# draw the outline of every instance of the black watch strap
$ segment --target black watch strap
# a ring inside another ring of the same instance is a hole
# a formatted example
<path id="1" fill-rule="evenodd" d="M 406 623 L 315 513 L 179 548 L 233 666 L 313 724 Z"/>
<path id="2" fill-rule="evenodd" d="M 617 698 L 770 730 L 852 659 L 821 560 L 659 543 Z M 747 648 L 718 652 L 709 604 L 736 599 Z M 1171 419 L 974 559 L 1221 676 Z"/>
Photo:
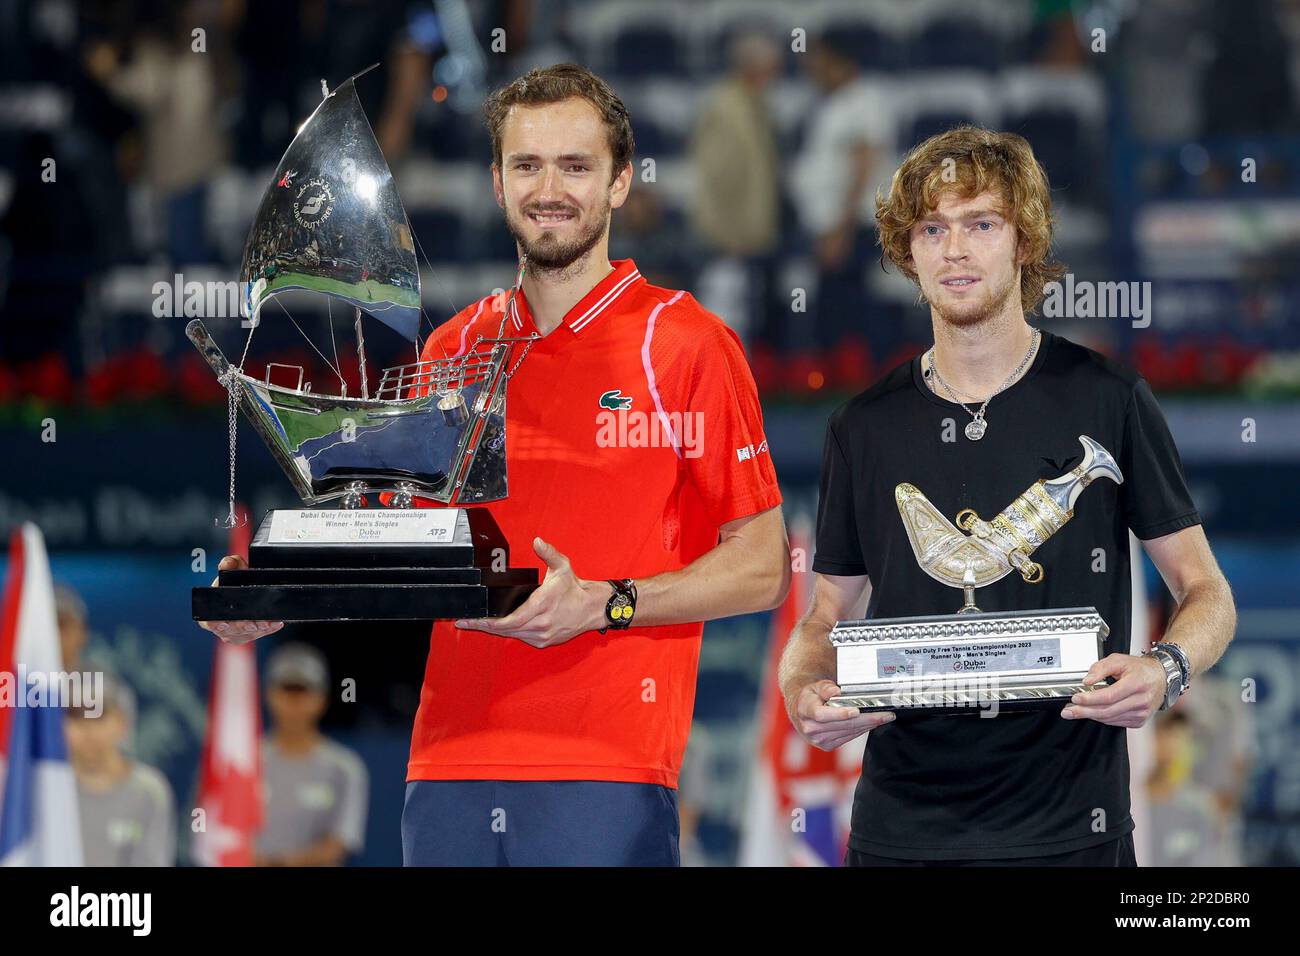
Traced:
<path id="1" fill-rule="evenodd" d="M 605 633 L 610 627 L 619 630 L 627 629 L 631 624 L 635 614 L 637 598 L 636 583 L 631 579 L 609 579 L 608 582 L 614 590 L 605 608 L 605 626 L 599 629 L 599 633 Z"/>

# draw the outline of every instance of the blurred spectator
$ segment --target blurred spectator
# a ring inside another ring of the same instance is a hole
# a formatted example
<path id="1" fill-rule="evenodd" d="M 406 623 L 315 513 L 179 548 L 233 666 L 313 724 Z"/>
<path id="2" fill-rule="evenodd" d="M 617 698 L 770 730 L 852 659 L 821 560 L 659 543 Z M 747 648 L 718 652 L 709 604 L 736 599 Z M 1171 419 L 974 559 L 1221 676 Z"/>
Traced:
<path id="1" fill-rule="evenodd" d="M 1293 132 L 1296 126 L 1293 91 L 1290 78 L 1290 52 L 1286 36 L 1279 23 L 1276 0 L 1211 0 L 1209 22 L 1213 53 L 1203 77 L 1202 96 L 1205 110 L 1203 135 L 1209 137 Z"/>
<path id="2" fill-rule="evenodd" d="M 833 35 L 823 36 L 812 46 L 806 59 L 814 83 L 823 96 L 811 118 L 803 152 L 798 159 L 791 188 L 804 229 L 813 240 L 818 278 L 816 305 L 807 313 L 813 321 L 816 346 L 831 349 L 848 335 L 888 336 L 893 330 L 872 328 L 865 274 L 869 262 L 874 262 L 874 191 L 879 187 L 896 140 L 895 121 L 883 90 L 861 77 L 853 54 Z"/>
<path id="3" fill-rule="evenodd" d="M 73 589 L 63 584 L 56 584 L 55 590 L 56 617 L 60 643 L 62 664 L 64 671 L 72 671 L 76 669 L 80 660 L 88 638 L 86 626 L 87 613 L 85 603 Z"/>
<path id="4" fill-rule="evenodd" d="M 262 757 L 265 792 L 264 827 L 256 842 L 257 866 L 313 866 L 340 865 L 363 848 L 369 789 L 366 767 L 354 752 L 322 736 L 318 725 L 327 708 L 328 671 L 323 655 L 307 645 L 290 643 L 279 646 L 267 663 L 267 701 L 273 729 L 263 742 Z"/>
<path id="5" fill-rule="evenodd" d="M 390 76 L 383 108 L 375 128 L 376 138 L 382 152 L 390 164 L 403 157 L 409 148 L 415 124 L 415 114 L 429 97 L 431 53 L 412 37 L 406 36 L 394 49 L 390 59 L 389 71 Z"/>
<path id="6" fill-rule="evenodd" d="M 1150 866 L 1219 866 L 1221 834 L 1218 809 L 1212 791 L 1191 779 L 1194 754 L 1192 743 L 1192 725 L 1181 706 L 1155 719 L 1155 764 L 1146 785 L 1150 807 Z"/>
<path id="7" fill-rule="evenodd" d="M 773 279 L 777 273 L 775 257 L 780 237 L 780 171 L 776 133 L 764 95 L 782 67 L 780 46 L 760 33 L 741 33 L 733 39 L 729 53 L 731 72 L 704 94 L 689 146 L 696 188 L 690 205 L 692 230 L 709 253 L 743 260 L 749 287 L 749 326 L 759 339 L 778 348 L 782 343 L 784 330 L 778 326 L 786 313 L 774 304 Z"/>
<path id="8" fill-rule="evenodd" d="M 1087 54 L 1080 42 L 1078 26 L 1073 15 L 1073 0 L 1035 0 L 1033 8 L 1034 22 L 1030 34 L 1037 62 L 1046 67 L 1065 70 L 1078 69 L 1086 64 Z"/>
<path id="9" fill-rule="evenodd" d="M 1124 50 L 1133 51 L 1120 61 L 1126 88 L 1125 106 L 1132 118 L 1131 128 L 1135 136 L 1147 142 L 1172 142 L 1195 137 L 1200 131 L 1202 106 L 1199 94 L 1208 37 L 1204 34 L 1204 4 L 1183 0 L 1150 0 L 1136 6 L 1121 35 Z"/>
<path id="10" fill-rule="evenodd" d="M 1222 836 L 1219 845 L 1220 854 L 1214 865 L 1244 866 L 1242 803 L 1248 788 L 1249 778 L 1256 751 L 1254 719 L 1251 706 L 1242 702 L 1239 685 L 1227 678 L 1211 672 L 1198 678 L 1197 685 L 1186 695 L 1185 704 L 1189 721 L 1193 726 L 1195 747 L 1191 778 L 1212 793 L 1219 814 Z"/>
<path id="11" fill-rule="evenodd" d="M 121 679 L 110 673 L 104 673 L 102 711 L 95 717 L 91 709 L 70 711 L 65 721 L 70 761 L 76 776 L 84 865 L 94 867 L 169 866 L 175 865 L 177 821 L 172 790 L 161 772 L 127 757 L 124 752 L 133 728 L 136 710 L 134 693 Z"/>
<path id="12" fill-rule="evenodd" d="M 305 119 L 298 96 L 311 77 L 311 51 L 316 47 L 326 7 L 325 3 L 306 3 L 301 0 L 258 0 L 255 6 L 247 0 L 229 0 L 233 44 L 238 53 L 241 85 L 234 138 L 237 163 L 246 168 L 255 168 L 276 163 L 293 137 L 295 125 Z M 357 69 L 367 64 L 354 64 Z"/>
<path id="13" fill-rule="evenodd" d="M 649 283 L 667 288 L 684 288 L 692 284 L 693 268 L 690 252 L 675 229 L 664 229 L 662 207 L 657 195 L 644 189 L 634 189 L 630 191 L 618 218 L 618 241 L 625 249 Z"/>
<path id="14" fill-rule="evenodd" d="M 709 738 L 706 730 L 697 726 L 692 728 L 691 736 L 683 756 L 682 768 L 679 776 L 678 801 L 680 864 L 684 867 L 699 867 L 709 865 L 707 853 L 700 839 L 699 828 L 707 806 L 708 789 L 710 785 L 708 759 Z"/>
<path id="15" fill-rule="evenodd" d="M 206 239 L 204 208 L 209 182 L 225 160 L 227 138 L 221 127 L 215 59 L 205 49 L 195 50 L 192 30 L 197 29 L 203 4 L 190 2 L 168 10 L 159 24 L 140 27 L 127 51 L 106 40 L 92 44 L 86 51 L 86 68 L 114 97 L 141 113 L 144 132 L 145 168 L 148 183 L 165 222 L 166 250 L 173 265 L 207 261 L 210 257 Z"/>
<path id="16" fill-rule="evenodd" d="M 68 139 L 43 130 L 26 135 L 16 149 L 13 199 L 0 217 L 0 354 L 7 364 L 38 359 L 57 347 L 66 357 L 77 355 L 78 324 L 86 294 L 86 284 L 97 268 L 97 238 L 103 230 L 91 202 L 94 183 L 80 157 L 60 148 Z M 54 161 L 54 183 L 41 181 L 50 161 Z"/>

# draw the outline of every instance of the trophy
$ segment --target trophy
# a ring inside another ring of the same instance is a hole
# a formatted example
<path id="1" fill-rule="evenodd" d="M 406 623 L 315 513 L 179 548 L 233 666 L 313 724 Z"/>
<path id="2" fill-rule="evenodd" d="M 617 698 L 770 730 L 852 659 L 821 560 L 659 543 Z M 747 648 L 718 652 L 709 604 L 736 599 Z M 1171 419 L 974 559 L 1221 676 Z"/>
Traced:
<path id="1" fill-rule="evenodd" d="M 1087 486 L 1102 476 L 1122 484 L 1123 476 L 1113 457 L 1096 440 L 1080 435 L 1084 455 L 1079 465 L 1062 476 L 1036 482 L 989 522 L 967 507 L 957 514 L 955 526 L 913 485 L 901 482 L 895 489 L 896 503 L 916 559 L 928 576 L 963 591 L 964 605 L 954 614 L 838 622 L 829 635 L 837 656 L 837 681 L 842 693 L 827 703 L 868 712 L 891 710 L 904 714 L 964 714 L 995 706 L 1009 711 L 1060 708 L 1076 693 L 1106 686 L 1108 681 L 1086 687 L 1082 680 L 1101 655 L 1109 627 L 1094 607 L 1079 607 L 1032 611 L 986 612 L 975 606 L 975 590 L 1017 571 L 1028 584 L 1041 582 L 1045 571 L 1030 555 L 1071 518 L 1076 500 Z"/>
<path id="2" fill-rule="evenodd" d="M 356 95 L 355 81 L 365 70 L 330 91 L 322 81 L 323 100 L 292 141 L 263 197 L 244 248 L 240 279 L 241 309 L 249 331 L 238 366 L 230 362 L 200 320 L 190 321 L 186 333 L 229 394 L 229 526 L 236 524 L 234 487 L 237 409 L 242 411 L 308 508 L 268 512 L 250 543 L 248 569 L 219 572 L 219 586 L 193 589 L 194 620 L 428 620 L 501 615 L 518 606 L 538 585 L 537 570 L 508 567 L 508 545 L 486 508 L 413 508 L 416 495 L 448 505 L 477 505 L 506 497 L 506 390 L 511 355 L 533 339 L 504 337 L 504 316 L 495 338 L 480 335 L 455 355 L 420 362 L 421 292 L 414 237 L 392 176 Z M 302 367 L 270 363 L 260 380 L 243 372 L 249 348 L 266 306 L 271 303 L 302 332 L 278 296 L 290 290 L 323 294 L 330 309 L 337 393 L 312 387 Z M 382 370 L 372 394 L 365 352 L 365 325 L 375 319 L 414 344 L 417 361 Z M 352 312 L 361 394 L 351 396 L 339 366 L 332 319 L 334 302 Z M 523 262 L 510 295 L 525 275 Z"/>

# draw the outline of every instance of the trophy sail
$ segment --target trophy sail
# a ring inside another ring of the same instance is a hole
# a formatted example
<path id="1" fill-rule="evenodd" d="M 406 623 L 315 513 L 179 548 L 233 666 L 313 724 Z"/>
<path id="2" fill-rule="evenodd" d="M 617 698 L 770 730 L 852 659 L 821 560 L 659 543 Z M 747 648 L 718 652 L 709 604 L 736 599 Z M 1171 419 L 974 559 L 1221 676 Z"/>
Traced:
<path id="1" fill-rule="evenodd" d="M 332 296 L 376 318 L 411 342 L 416 342 L 420 320 L 420 280 L 412 232 L 391 173 L 358 100 L 353 79 L 348 79 L 323 100 L 287 149 L 263 197 L 244 249 L 240 277 L 244 316 L 255 320 L 270 297 L 289 290 L 309 290 Z"/>
<path id="2" fill-rule="evenodd" d="M 414 238 L 391 173 L 360 104 L 352 77 L 327 94 L 287 149 L 260 204 L 245 247 L 241 272 L 242 309 L 255 330 L 269 301 L 286 292 L 310 292 L 336 299 L 355 310 L 362 395 L 349 397 L 342 382 L 339 395 L 313 390 L 300 368 L 295 388 L 271 383 L 270 367 L 259 381 L 228 360 L 201 321 L 191 321 L 186 334 L 230 392 L 306 505 L 338 500 L 345 508 L 365 505 L 367 494 L 389 492 L 393 506 L 408 507 L 416 494 L 449 504 L 474 504 L 502 499 L 507 493 L 505 442 L 506 363 L 517 339 L 480 337 L 458 357 L 418 362 L 384 370 L 374 396 L 367 387 L 363 322 L 372 316 L 417 346 L 421 315 L 420 280 Z"/>

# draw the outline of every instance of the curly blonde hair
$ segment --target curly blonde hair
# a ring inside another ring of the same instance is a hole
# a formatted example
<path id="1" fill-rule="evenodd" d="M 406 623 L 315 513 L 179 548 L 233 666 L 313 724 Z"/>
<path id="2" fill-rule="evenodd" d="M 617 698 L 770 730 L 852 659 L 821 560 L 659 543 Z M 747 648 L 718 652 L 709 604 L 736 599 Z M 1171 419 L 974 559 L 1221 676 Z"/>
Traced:
<path id="1" fill-rule="evenodd" d="M 1008 218 L 1016 228 L 1018 253 L 1022 258 L 1020 287 L 1022 307 L 1027 314 L 1035 312 L 1044 295 L 1044 285 L 1063 276 L 1066 267 L 1050 258 L 1053 221 L 1048 180 L 1029 143 L 1018 135 L 965 124 L 931 137 L 912 149 L 893 176 L 887 194 L 877 191 L 876 212 L 882 267 L 887 260 L 920 286 L 911 251 L 911 231 L 916 224 L 936 209 L 943 194 L 950 192 L 967 199 L 990 189 L 1001 194 Z"/>

